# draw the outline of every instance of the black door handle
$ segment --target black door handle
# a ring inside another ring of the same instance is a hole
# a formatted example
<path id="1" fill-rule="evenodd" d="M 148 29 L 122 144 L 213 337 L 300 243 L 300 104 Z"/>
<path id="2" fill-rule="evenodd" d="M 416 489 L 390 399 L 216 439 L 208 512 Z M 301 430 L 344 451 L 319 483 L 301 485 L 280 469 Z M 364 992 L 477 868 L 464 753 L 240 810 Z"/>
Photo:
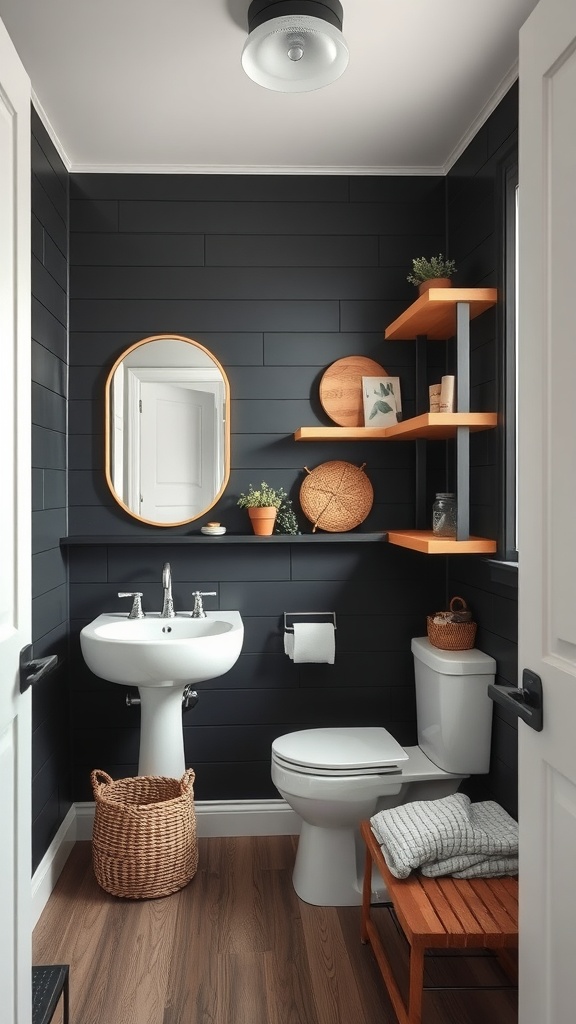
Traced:
<path id="1" fill-rule="evenodd" d="M 58 656 L 54 654 L 43 658 L 33 659 L 33 649 L 32 645 L 27 645 L 21 650 L 20 655 L 19 675 L 20 681 L 20 693 L 24 693 L 29 687 L 43 679 L 55 669 L 58 663 Z"/>
<path id="2" fill-rule="evenodd" d="M 490 698 L 520 718 L 536 731 L 541 731 L 543 727 L 543 698 L 541 678 L 535 673 L 525 668 L 522 675 L 522 687 L 488 684 L 488 694 Z"/>

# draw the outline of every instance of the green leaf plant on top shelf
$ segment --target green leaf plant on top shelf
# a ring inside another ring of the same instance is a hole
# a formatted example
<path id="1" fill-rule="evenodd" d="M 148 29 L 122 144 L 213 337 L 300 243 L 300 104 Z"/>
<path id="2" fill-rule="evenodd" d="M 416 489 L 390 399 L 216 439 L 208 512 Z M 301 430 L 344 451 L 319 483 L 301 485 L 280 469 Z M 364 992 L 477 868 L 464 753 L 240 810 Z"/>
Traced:
<path id="1" fill-rule="evenodd" d="M 278 510 L 285 499 L 288 496 L 282 487 L 275 489 L 271 487 L 266 483 L 262 482 L 259 489 L 255 489 L 250 483 L 247 493 L 241 493 L 238 498 L 237 503 L 239 507 L 248 509 L 255 508 L 274 507 Z"/>
<path id="2" fill-rule="evenodd" d="M 412 262 L 412 271 L 407 277 L 408 282 L 419 288 L 421 295 L 431 287 L 451 287 L 451 277 L 457 272 L 455 261 L 446 259 L 441 253 L 430 258 L 422 257 L 414 258 Z"/>

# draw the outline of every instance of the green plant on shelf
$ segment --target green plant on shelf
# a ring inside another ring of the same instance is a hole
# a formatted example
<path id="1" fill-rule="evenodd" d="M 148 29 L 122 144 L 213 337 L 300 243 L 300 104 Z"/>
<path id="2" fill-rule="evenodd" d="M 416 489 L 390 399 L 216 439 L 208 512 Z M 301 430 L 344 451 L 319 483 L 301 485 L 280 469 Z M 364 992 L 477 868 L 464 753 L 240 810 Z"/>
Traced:
<path id="1" fill-rule="evenodd" d="M 285 499 L 282 503 L 278 510 L 275 524 L 274 533 L 278 534 L 295 535 L 300 534 L 299 524 L 290 499 Z"/>
<path id="2" fill-rule="evenodd" d="M 282 487 L 278 488 L 273 488 L 266 483 L 262 482 L 259 489 L 255 489 L 251 483 L 247 492 L 239 495 L 237 502 L 238 506 L 242 508 L 263 508 L 274 507 L 279 510 L 281 506 L 287 499 L 287 493 Z"/>
<path id="3" fill-rule="evenodd" d="M 422 257 L 414 258 L 412 262 L 412 271 L 407 277 L 407 281 L 415 286 L 419 286 L 422 282 L 434 279 L 443 278 L 450 278 L 457 272 L 455 261 L 446 259 L 441 253 L 430 258 Z"/>

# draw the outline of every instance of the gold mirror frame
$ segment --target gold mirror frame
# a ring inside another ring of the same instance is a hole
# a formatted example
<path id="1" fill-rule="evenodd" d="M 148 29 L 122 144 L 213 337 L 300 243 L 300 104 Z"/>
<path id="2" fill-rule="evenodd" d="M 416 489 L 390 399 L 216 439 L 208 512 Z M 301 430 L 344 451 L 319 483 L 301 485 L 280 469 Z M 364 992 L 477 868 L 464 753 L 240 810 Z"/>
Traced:
<path id="1" fill-rule="evenodd" d="M 105 476 L 107 485 L 115 501 L 131 518 L 148 525 L 163 528 L 182 526 L 194 521 L 207 514 L 222 496 L 230 476 L 230 387 L 227 375 L 221 363 L 204 345 L 190 338 L 177 334 L 159 334 L 144 338 L 130 346 L 116 359 L 107 376 L 105 387 L 105 416 L 104 433 L 105 455 Z M 112 392 L 114 376 L 118 368 L 128 356 L 143 346 L 160 341 L 181 342 L 194 347 L 206 356 L 221 375 L 224 388 L 223 467 L 222 482 L 213 499 L 206 507 L 192 517 L 176 521 L 160 522 L 144 517 L 131 509 L 116 491 L 113 480 L 112 451 Z"/>

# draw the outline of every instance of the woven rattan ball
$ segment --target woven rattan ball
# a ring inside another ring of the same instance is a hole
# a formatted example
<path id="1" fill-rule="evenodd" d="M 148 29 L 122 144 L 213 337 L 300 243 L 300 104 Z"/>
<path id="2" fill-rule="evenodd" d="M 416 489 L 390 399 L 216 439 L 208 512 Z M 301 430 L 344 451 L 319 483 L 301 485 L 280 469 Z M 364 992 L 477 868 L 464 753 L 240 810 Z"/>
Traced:
<path id="1" fill-rule="evenodd" d="M 353 529 L 365 520 L 373 504 L 373 488 L 362 468 L 343 461 L 331 461 L 320 465 L 311 471 L 306 468 L 308 475 L 303 482 L 300 491 L 300 504 L 305 515 L 314 525 L 314 531 L 317 527 L 328 532 L 343 532 Z"/>

